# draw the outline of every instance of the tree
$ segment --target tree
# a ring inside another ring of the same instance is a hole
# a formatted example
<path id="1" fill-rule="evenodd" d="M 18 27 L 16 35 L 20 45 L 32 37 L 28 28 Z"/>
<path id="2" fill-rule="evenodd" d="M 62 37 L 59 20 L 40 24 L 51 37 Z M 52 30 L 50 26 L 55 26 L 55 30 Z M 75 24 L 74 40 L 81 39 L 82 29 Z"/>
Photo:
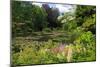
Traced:
<path id="1" fill-rule="evenodd" d="M 55 7 L 51 8 L 48 4 L 42 4 L 42 6 L 45 10 L 47 14 L 47 19 L 49 23 L 48 26 L 49 27 L 52 29 L 58 27 L 59 25 L 59 23 L 57 23 L 57 17 L 58 17 L 60 13 L 59 14 L 59 9 Z"/>
<path id="2" fill-rule="evenodd" d="M 32 11 L 33 9 L 32 13 L 33 17 L 32 18 L 33 26 L 35 31 L 42 31 L 43 28 L 47 27 L 47 23 L 48 25 L 47 21 L 46 17 L 47 17 L 46 11 L 42 8 L 38 7 L 40 6 L 33 5 L 33 7 Z"/>
<path id="3" fill-rule="evenodd" d="M 12 1 L 12 30 L 13 36 L 23 36 L 32 35 L 30 34 L 34 31 L 40 31 L 44 28 L 47 27 L 47 21 L 46 17 L 47 15 L 45 10 L 41 7 L 34 5 L 32 5 L 32 2 L 20 1 L 22 2 L 18 1 Z"/>
<path id="4" fill-rule="evenodd" d="M 66 12 L 68 13 L 63 13 L 65 14 L 58 17 L 58 22 L 59 20 L 62 24 L 63 30 L 67 31 L 67 32 L 72 30 L 76 28 L 77 26 L 77 25 L 75 21 L 76 17 L 75 19 L 75 15 L 70 12 Z"/>
<path id="5" fill-rule="evenodd" d="M 80 5 L 82 6 L 78 5 L 76 11 L 76 19 L 77 17 L 76 21 L 78 26 L 82 26 L 87 32 L 89 30 L 93 33 L 95 33 L 95 28 L 96 30 L 95 24 L 96 26 L 96 19 L 95 21 L 96 17 L 96 10 L 95 6 L 86 6 Z"/>
<path id="6" fill-rule="evenodd" d="M 13 36 L 24 35 L 22 34 L 27 35 L 28 32 L 32 31 L 31 26 L 32 28 L 32 22 L 31 24 L 32 20 L 32 6 L 31 2 L 27 2 L 21 1 L 23 2 L 17 1 L 12 1 L 12 30 Z"/>

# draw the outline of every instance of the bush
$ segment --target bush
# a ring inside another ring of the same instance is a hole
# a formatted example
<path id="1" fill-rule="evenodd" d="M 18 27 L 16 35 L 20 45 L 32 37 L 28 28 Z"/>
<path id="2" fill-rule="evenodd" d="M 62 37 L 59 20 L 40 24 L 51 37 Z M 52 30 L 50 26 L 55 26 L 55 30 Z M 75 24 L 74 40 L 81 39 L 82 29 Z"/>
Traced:
<path id="1" fill-rule="evenodd" d="M 43 31 L 46 32 L 50 32 L 53 31 L 49 28 L 44 28 Z"/>
<path id="2" fill-rule="evenodd" d="M 80 35 L 75 41 L 74 43 L 75 43 L 74 49 L 73 60 L 74 62 L 87 61 L 95 61 L 96 59 L 96 44 L 94 35 L 89 31 L 87 32 L 85 32 Z"/>
<path id="3" fill-rule="evenodd" d="M 59 52 L 57 52 L 57 49 L 62 50 L 58 47 L 61 45 L 62 45 L 62 44 L 55 42 L 51 40 L 46 41 L 48 42 L 43 41 L 45 42 L 31 41 L 23 41 L 25 40 L 21 41 L 23 40 L 19 41 L 15 41 L 15 44 L 13 45 L 24 45 L 22 46 L 20 46 L 15 49 L 19 48 L 24 50 L 19 50 L 19 52 L 16 52 L 13 50 L 14 51 L 13 54 L 12 58 L 13 62 L 14 65 L 18 65 L 33 64 L 43 64 L 54 63 L 58 63 L 69 62 L 67 57 L 66 52 L 69 50 L 67 49 L 72 49 L 72 55 L 71 53 L 72 59 L 71 58 L 70 62 L 74 62 L 87 61 L 94 61 L 95 59 L 95 38 L 93 38 L 93 34 L 90 32 L 85 32 L 83 33 L 75 40 L 74 44 L 71 45 L 71 46 L 67 44 L 64 44 L 69 46 L 62 46 L 64 47 L 63 51 Z M 53 49 L 56 50 L 57 53 L 54 52 Z M 14 47 L 16 46 L 12 46 Z M 24 48 L 22 47 L 24 46 Z"/>

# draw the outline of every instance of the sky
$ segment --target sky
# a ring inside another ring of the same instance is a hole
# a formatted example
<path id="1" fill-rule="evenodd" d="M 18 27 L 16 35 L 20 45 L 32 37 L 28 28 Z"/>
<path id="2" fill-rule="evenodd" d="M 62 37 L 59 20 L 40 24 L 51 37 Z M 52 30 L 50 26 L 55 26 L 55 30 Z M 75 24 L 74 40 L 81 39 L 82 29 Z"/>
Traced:
<path id="1" fill-rule="evenodd" d="M 58 8 L 61 13 L 72 11 L 75 11 L 76 6 L 75 5 L 71 5 L 67 4 L 69 5 L 65 4 L 67 5 L 63 4 L 48 4 L 51 8 L 54 7 Z M 43 3 L 31 3 L 37 5 L 41 7 Z M 74 9 L 73 10 L 73 8 L 74 8 Z"/>

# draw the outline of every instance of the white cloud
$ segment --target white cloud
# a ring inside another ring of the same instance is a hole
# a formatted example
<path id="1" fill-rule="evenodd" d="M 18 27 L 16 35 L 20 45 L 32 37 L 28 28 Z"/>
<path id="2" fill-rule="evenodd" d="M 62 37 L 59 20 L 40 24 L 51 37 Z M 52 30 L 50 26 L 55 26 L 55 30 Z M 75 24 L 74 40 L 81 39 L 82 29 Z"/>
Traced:
<path id="1" fill-rule="evenodd" d="M 40 3 L 34 3 L 34 2 L 31 4 L 36 5 L 37 5 L 41 7 L 43 5 Z"/>
<path id="2" fill-rule="evenodd" d="M 55 6 L 60 9 L 58 10 L 62 13 L 65 12 L 73 11 L 74 9 L 74 12 L 76 8 L 74 4 L 74 6 L 70 5 L 58 4 Z"/>
<path id="3" fill-rule="evenodd" d="M 69 7 L 64 7 L 63 5 L 59 4 L 57 4 L 56 7 L 59 8 L 60 13 L 61 12 L 68 12 L 69 10 L 68 11 Z"/>

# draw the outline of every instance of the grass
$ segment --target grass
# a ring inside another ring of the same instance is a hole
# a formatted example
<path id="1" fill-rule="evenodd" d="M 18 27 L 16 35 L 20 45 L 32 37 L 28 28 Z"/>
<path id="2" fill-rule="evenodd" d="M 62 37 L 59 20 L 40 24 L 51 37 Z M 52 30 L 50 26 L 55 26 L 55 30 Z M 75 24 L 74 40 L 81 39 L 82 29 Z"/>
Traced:
<path id="1" fill-rule="evenodd" d="M 95 61 L 95 40 L 92 34 L 89 32 L 82 33 L 81 35 L 72 42 L 70 42 L 70 41 L 72 36 L 68 35 L 70 36 L 63 35 L 67 33 L 66 32 L 64 33 L 65 32 L 61 33 L 63 32 L 44 33 L 40 34 L 40 32 L 37 32 L 38 34 L 32 37 L 17 37 L 12 40 L 12 61 L 14 65 L 19 65 L 36 64 L 43 64 L 60 63 L 76 62 L 85 61 Z M 44 39 L 47 38 L 49 39 Z M 46 38 L 43 38 L 44 37 Z M 52 38 L 49 38 L 50 37 Z M 38 39 L 35 39 L 36 38 Z"/>

